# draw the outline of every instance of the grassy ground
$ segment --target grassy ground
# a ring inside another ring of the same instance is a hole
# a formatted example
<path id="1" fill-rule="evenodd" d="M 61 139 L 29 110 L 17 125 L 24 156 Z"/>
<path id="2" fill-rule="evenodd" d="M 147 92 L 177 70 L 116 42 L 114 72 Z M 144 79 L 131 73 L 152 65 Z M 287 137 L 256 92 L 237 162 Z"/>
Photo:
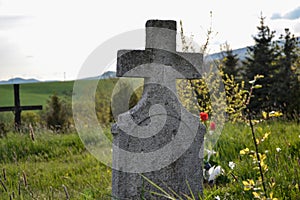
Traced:
<path id="1" fill-rule="evenodd" d="M 279 199 L 300 199 L 300 125 L 292 122 L 266 122 L 256 126 L 256 137 L 261 140 L 261 139 L 265 133 L 271 133 L 268 138 L 259 144 L 259 152 L 266 155 L 266 163 L 268 167 L 267 171 L 264 174 L 268 198 L 272 192 L 273 196 Z M 251 151 L 255 149 L 250 129 L 247 125 L 241 124 L 226 124 L 223 132 L 215 148 L 217 155 L 212 157 L 212 161 L 221 166 L 225 169 L 224 176 L 220 176 L 219 184 L 217 184 L 212 187 L 208 186 L 206 192 L 207 195 L 212 193 L 216 196 L 219 195 L 221 199 L 253 199 L 253 190 L 246 191 L 242 182 L 249 179 L 256 181 L 259 177 L 258 170 L 253 169 L 257 166 L 250 157 Z M 240 150 L 244 149 L 248 147 L 250 151 L 249 155 L 240 155 Z M 236 167 L 232 171 L 229 167 L 228 164 L 231 160 L 236 163 Z M 257 192 L 262 192 L 262 188 L 260 188 Z"/>
<path id="2" fill-rule="evenodd" d="M 7 200 L 14 192 L 16 199 L 66 199 L 66 190 L 71 199 L 109 199 L 111 188 L 111 170 L 107 167 L 99 162 L 86 151 L 78 136 L 75 134 L 60 135 L 44 132 L 35 136 L 35 141 L 32 141 L 28 135 L 22 135 L 11 133 L 5 138 L 0 140 L 0 150 L 1 162 L 0 166 L 2 170 L 1 177 L 6 189 L 2 186 L 0 190 L 0 196 Z M 3 169 L 6 175 L 4 176 Z"/>
<path id="3" fill-rule="evenodd" d="M 110 199 L 111 185 L 111 169 L 102 164 L 94 158 L 86 151 L 77 134 L 70 134 L 62 135 L 45 132 L 40 132 L 35 134 L 35 141 L 31 140 L 28 134 L 19 134 L 11 133 L 5 138 L 0 139 L 0 162 L 1 175 L 0 196 L 4 199 L 9 199 L 9 196 L 13 194 L 18 199 L 66 199 L 67 194 L 72 199 Z M 259 146 L 261 152 L 267 151 L 267 158 L 268 170 L 265 174 L 267 184 L 275 182 L 273 189 L 274 197 L 281 199 L 300 199 L 300 193 L 299 189 L 300 181 L 300 131 L 300 127 L 297 123 L 275 122 L 261 124 L 262 131 L 270 131 L 272 132 L 268 139 Z M 211 162 L 222 166 L 224 170 L 224 176 L 220 177 L 214 186 L 205 185 L 205 197 L 212 200 L 216 195 L 223 199 L 253 199 L 252 191 L 245 191 L 242 182 L 243 180 L 254 179 L 258 177 L 251 160 L 246 156 L 242 156 L 238 153 L 245 148 L 254 149 L 249 127 L 241 124 L 226 124 L 226 125 L 218 142 L 214 150 L 218 153 L 211 158 Z M 236 163 L 236 167 L 232 170 L 228 167 L 228 161 L 232 161 Z M 278 152 L 275 148 L 282 149 Z"/>

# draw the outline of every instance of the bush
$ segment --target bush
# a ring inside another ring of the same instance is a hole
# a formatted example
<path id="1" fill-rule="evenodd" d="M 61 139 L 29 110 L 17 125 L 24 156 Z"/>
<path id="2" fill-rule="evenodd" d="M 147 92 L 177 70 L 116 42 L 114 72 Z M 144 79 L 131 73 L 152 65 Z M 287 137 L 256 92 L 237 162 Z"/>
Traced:
<path id="1" fill-rule="evenodd" d="M 30 111 L 26 111 L 28 112 L 22 112 L 21 117 L 22 122 L 23 126 L 29 126 L 29 124 L 33 125 L 34 126 L 38 125 L 40 122 L 40 115 L 36 112 Z"/>
<path id="2" fill-rule="evenodd" d="M 1 122 L 0 123 L 0 137 L 2 137 L 6 136 L 9 130 L 8 129 L 5 123 Z"/>
<path id="3" fill-rule="evenodd" d="M 42 117 L 45 121 L 48 128 L 56 132 L 64 132 L 70 127 L 71 121 L 72 112 L 71 111 L 71 107 L 66 101 L 62 100 L 55 94 L 51 96 L 46 108 L 46 113 L 44 113 Z"/>
<path id="4" fill-rule="evenodd" d="M 8 132 L 13 130 L 13 120 L 14 122 L 13 114 L 11 113 L 0 113 L 0 137 L 5 137 Z"/>

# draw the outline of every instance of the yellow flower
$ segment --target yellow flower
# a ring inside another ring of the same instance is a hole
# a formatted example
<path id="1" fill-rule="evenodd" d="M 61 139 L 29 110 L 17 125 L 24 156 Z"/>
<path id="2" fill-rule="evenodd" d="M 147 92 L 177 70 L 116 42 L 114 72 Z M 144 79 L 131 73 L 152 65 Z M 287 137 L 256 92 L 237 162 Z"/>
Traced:
<path id="1" fill-rule="evenodd" d="M 267 112 L 263 111 L 262 110 L 262 115 L 264 119 L 267 119 Z"/>
<path id="2" fill-rule="evenodd" d="M 268 132 L 266 133 L 265 133 L 261 141 L 262 141 L 266 140 L 271 133 L 272 132 Z"/>
<path id="3" fill-rule="evenodd" d="M 262 161 L 266 159 L 267 158 L 265 154 L 263 154 L 259 153 L 260 159 Z"/>
<path id="4" fill-rule="evenodd" d="M 246 191 L 251 190 L 254 186 L 255 184 L 253 180 L 252 179 L 248 179 L 248 181 L 242 181 L 242 182 L 244 186 L 244 190 Z"/>
<path id="5" fill-rule="evenodd" d="M 248 153 L 249 152 L 249 148 L 244 148 L 246 149 L 240 150 L 240 155 L 244 155 Z"/>
<path id="6" fill-rule="evenodd" d="M 277 198 L 273 198 L 273 192 L 271 192 L 270 195 L 270 199 L 273 200 L 279 200 Z"/>
<path id="7" fill-rule="evenodd" d="M 254 89 L 258 89 L 262 88 L 262 85 L 254 85 L 253 87 Z"/>
<path id="8" fill-rule="evenodd" d="M 279 117 L 283 115 L 281 112 L 275 111 L 277 112 L 273 111 L 269 113 L 269 116 L 272 117 Z"/>
<path id="9" fill-rule="evenodd" d="M 254 196 L 254 198 L 260 198 L 260 195 L 256 192 L 252 192 L 252 193 Z"/>
<path id="10" fill-rule="evenodd" d="M 256 139 L 256 143 L 257 145 L 260 144 L 260 140 L 258 139 Z"/>
<path id="11" fill-rule="evenodd" d="M 268 113 L 264 111 L 262 111 L 262 115 L 264 119 L 267 119 L 269 117 L 279 117 L 283 115 L 283 113 L 276 111 L 272 111 Z"/>

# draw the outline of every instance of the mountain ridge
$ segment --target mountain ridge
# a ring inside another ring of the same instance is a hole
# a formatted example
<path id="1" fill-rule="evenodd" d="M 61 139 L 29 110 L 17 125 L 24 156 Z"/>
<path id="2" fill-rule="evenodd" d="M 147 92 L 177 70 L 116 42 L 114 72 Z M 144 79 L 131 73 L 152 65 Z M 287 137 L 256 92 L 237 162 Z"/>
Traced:
<path id="1" fill-rule="evenodd" d="M 234 54 L 236 54 L 239 60 L 244 60 L 246 58 L 248 49 L 249 47 L 253 47 L 253 44 L 252 46 L 248 46 L 236 49 L 233 49 L 232 52 Z M 226 51 L 222 51 L 220 52 L 211 54 L 207 56 L 209 58 L 213 60 L 218 60 L 223 59 L 224 55 Z M 298 46 L 300 49 L 300 35 L 299 37 L 295 37 L 298 42 Z M 281 40 L 276 41 L 278 42 L 279 46 L 284 44 L 284 42 L 285 41 Z"/>
<path id="2" fill-rule="evenodd" d="M 42 82 L 38 80 L 33 78 L 28 79 L 17 77 L 16 78 L 12 78 L 8 80 L 4 80 L 0 81 L 0 84 L 18 84 L 31 83 L 35 83 Z"/>
<path id="3" fill-rule="evenodd" d="M 58 80 L 50 80 L 42 81 L 34 78 L 24 79 L 26 78 L 17 77 L 16 78 L 12 78 L 8 80 L 0 80 L 0 85 L 17 84 L 35 83 L 44 82 L 61 82 Z M 116 76 L 116 72 L 112 71 L 106 71 L 101 75 L 93 77 L 91 77 L 83 79 L 84 80 L 91 80 L 104 79 L 115 78 Z"/>

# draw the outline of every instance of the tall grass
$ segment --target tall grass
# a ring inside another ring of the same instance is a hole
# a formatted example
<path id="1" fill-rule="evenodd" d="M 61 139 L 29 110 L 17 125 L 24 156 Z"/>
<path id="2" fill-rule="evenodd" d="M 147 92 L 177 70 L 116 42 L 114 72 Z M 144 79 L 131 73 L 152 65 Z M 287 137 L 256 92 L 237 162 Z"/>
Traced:
<path id="1" fill-rule="evenodd" d="M 86 151 L 77 134 L 56 134 L 44 131 L 35 133 L 35 141 L 31 139 L 29 133 L 24 134 L 10 133 L 5 137 L 0 140 L 0 197 L 5 200 L 10 198 L 19 199 L 111 199 L 111 169 L 98 161 Z M 254 149 L 250 127 L 244 124 L 235 124 L 227 123 L 214 149 L 218 153 L 210 158 L 210 162 L 215 165 L 220 165 L 225 171 L 223 175 L 217 178 L 215 186 L 205 183 L 204 195 L 204 199 L 213 199 L 218 196 L 222 199 L 253 199 L 253 193 L 244 190 L 243 180 L 254 179 L 259 176 L 253 168 L 252 160 L 245 156 L 240 156 L 240 150 L 247 148 Z M 274 188 L 272 190 L 278 199 L 300 199 L 300 135 L 300 125 L 292 122 L 269 121 L 257 125 L 255 129 L 262 129 L 262 132 L 267 131 L 273 132 L 268 139 L 259 146 L 259 150 L 267 153 L 267 158 L 268 170 L 265 174 L 267 184 L 275 183 Z M 227 164 L 232 160 L 237 166 L 232 170 Z M 173 196 L 176 200 L 176 195 L 171 192 L 169 197 Z M 258 132 L 258 138 L 262 135 Z M 183 196 L 182 199 L 189 199 Z M 281 148 L 279 152 L 277 148 Z"/>
<path id="2" fill-rule="evenodd" d="M 263 133 L 267 131 L 271 132 L 269 138 L 259 145 L 259 151 L 264 153 L 268 156 L 266 162 L 268 166 L 267 172 L 265 172 L 266 182 L 269 188 L 272 185 L 273 196 L 279 199 L 300 199 L 300 129 L 300 125 L 296 123 L 290 122 L 268 121 L 255 126 L 258 138 L 262 137 Z M 244 124 L 233 124 L 227 123 L 218 142 L 215 147 L 217 154 L 214 158 L 213 156 L 211 161 L 222 166 L 225 170 L 226 181 L 222 181 L 222 177 L 214 187 L 207 187 L 206 194 L 218 190 L 217 194 L 223 199 L 253 199 L 253 194 L 249 191 L 245 191 L 242 181 L 249 179 L 258 179 L 259 175 L 256 170 L 252 170 L 256 166 L 251 158 L 240 155 L 240 150 L 247 148 L 254 150 L 255 148 L 252 139 L 250 127 Z M 233 171 L 229 168 L 228 164 L 231 160 L 232 161 L 237 164 Z"/>
<path id="3" fill-rule="evenodd" d="M 29 135 L 22 134 L 10 133 L 4 138 L 0 139 L 0 154 L 1 158 L 0 169 L 5 172 L 5 179 L 3 172 L 0 177 L 3 184 L 0 187 L 0 196 L 10 198 L 14 195 L 15 199 L 106 199 L 110 199 L 111 183 L 111 169 L 99 162 L 86 151 L 77 134 L 67 134 L 61 135 L 46 132 L 35 134 L 35 139 L 33 142 Z M 24 177 L 26 177 L 26 187 L 24 183 Z"/>

